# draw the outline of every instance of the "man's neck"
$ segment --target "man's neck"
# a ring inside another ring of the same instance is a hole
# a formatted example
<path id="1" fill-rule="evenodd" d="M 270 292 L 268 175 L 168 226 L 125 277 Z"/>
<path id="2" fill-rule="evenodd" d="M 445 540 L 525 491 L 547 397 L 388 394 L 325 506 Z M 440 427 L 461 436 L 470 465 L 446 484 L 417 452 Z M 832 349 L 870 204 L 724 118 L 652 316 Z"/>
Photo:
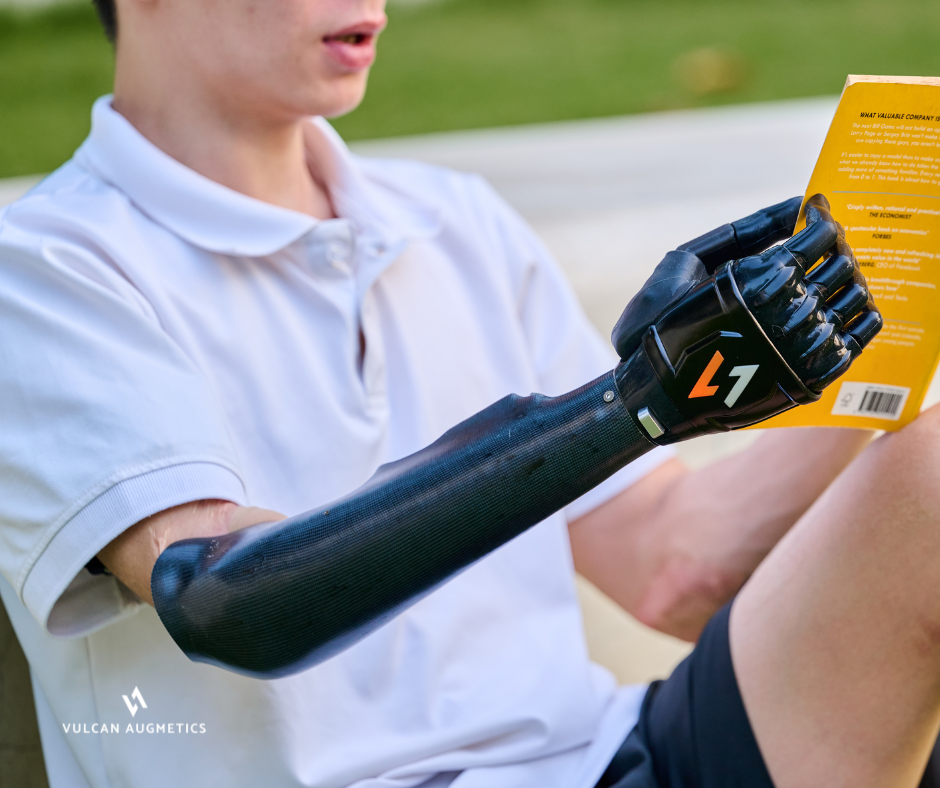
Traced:
<path id="1" fill-rule="evenodd" d="M 146 96 L 117 80 L 113 108 L 125 117 L 146 138 L 170 156 L 201 175 L 255 199 L 323 219 L 335 217 L 327 186 L 330 162 L 317 160 L 331 155 L 325 144 L 308 146 L 305 142 L 306 121 L 297 119 L 280 122 L 259 122 L 248 112 L 230 113 L 204 100 L 188 100 L 186 95 L 175 94 L 171 100 L 161 100 L 161 96 Z"/>

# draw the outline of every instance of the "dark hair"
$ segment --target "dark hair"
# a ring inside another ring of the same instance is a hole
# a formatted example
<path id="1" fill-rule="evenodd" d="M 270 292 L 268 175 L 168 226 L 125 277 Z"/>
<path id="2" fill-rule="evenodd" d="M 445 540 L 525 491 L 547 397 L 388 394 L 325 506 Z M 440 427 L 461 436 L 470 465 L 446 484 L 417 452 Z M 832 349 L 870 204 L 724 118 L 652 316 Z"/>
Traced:
<path id="1" fill-rule="evenodd" d="M 92 0 L 105 31 L 107 37 L 114 45 L 117 37 L 117 15 L 116 11 L 115 0 Z"/>

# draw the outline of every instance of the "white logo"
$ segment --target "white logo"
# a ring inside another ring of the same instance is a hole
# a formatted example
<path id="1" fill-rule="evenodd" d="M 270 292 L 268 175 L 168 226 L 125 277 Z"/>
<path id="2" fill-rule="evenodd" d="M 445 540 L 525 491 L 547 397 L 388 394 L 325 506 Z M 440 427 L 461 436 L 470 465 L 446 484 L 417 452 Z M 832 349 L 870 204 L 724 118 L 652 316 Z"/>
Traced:
<path id="1" fill-rule="evenodd" d="M 151 722 L 127 722 L 123 731 L 126 735 L 137 734 L 206 734 L 206 724 L 197 722 Z M 121 723 L 113 722 L 105 722 L 101 720 L 89 723 L 62 723 L 63 731 L 67 734 L 73 734 L 114 735 L 122 733 Z M 148 706 L 137 685 L 130 696 L 121 695 L 132 717 L 136 717 L 136 713 L 142 708 L 147 710 Z"/>
<path id="2" fill-rule="evenodd" d="M 127 695 L 122 696 L 125 703 L 133 718 L 135 716 L 139 708 L 136 703 L 132 703 L 131 698 L 136 699 L 142 708 L 146 709 L 147 705 L 142 696 L 138 688 L 136 685 L 129 699 Z"/>
<path id="3" fill-rule="evenodd" d="M 745 365 L 741 366 L 736 366 L 730 371 L 729 376 L 739 378 L 729 393 L 725 400 L 725 404 L 728 408 L 733 407 L 759 368 L 759 365 Z"/>

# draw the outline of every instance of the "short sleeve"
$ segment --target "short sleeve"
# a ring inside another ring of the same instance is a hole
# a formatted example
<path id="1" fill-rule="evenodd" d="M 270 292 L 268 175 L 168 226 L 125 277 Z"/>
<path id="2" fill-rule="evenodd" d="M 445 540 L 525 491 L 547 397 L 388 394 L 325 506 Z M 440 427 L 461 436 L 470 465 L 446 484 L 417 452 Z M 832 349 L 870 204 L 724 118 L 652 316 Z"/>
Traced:
<path id="1" fill-rule="evenodd" d="M 610 343 L 603 339 L 588 319 L 578 299 L 557 262 L 541 240 L 518 213 L 481 180 L 482 198 L 495 207 L 496 221 L 502 244 L 508 251 L 512 263 L 519 312 L 537 375 L 544 394 L 557 395 L 574 389 L 613 369 L 619 360 Z M 564 511 L 570 523 L 611 499 L 675 455 L 673 448 L 660 447 L 644 455 L 568 506 Z"/>
<path id="2" fill-rule="evenodd" d="M 217 397 L 198 368 L 162 328 L 143 298 L 122 275 L 83 243 L 11 226 L 8 215 L 0 214 L 0 570 L 33 616 L 51 635 L 82 636 L 133 610 L 140 602 L 112 576 L 91 576 L 83 566 L 127 527 L 166 508 L 201 499 L 245 500 L 235 455 Z"/>

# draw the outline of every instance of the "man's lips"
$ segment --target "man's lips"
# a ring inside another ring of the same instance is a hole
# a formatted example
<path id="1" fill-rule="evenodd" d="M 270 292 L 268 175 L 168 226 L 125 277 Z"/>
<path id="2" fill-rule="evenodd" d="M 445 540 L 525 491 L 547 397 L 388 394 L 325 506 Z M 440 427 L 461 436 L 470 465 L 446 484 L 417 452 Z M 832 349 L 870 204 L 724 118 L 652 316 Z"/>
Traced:
<path id="1" fill-rule="evenodd" d="M 385 26 L 385 19 L 381 21 L 360 23 L 324 37 L 323 41 L 329 54 L 341 65 L 348 69 L 355 70 L 361 70 L 370 67 L 374 61 L 376 53 L 375 46 L 375 40 Z"/>

